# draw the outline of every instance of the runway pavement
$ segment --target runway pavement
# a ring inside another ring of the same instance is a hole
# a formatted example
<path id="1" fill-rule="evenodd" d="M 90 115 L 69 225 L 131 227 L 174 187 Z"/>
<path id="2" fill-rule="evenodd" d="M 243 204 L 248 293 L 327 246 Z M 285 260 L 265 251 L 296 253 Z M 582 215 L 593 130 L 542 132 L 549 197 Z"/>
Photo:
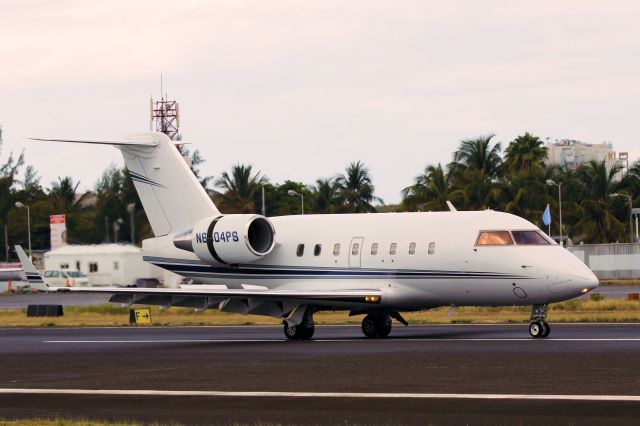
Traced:
<path id="1" fill-rule="evenodd" d="M 640 412 L 640 325 L 576 324 L 552 324 L 552 334 L 547 340 L 529 339 L 526 325 L 464 325 L 395 327 L 389 340 L 365 340 L 357 326 L 317 326 L 315 341 L 285 341 L 280 327 L 263 326 L 251 327 L 50 328 L 0 329 L 0 417 L 52 416 L 203 424 L 220 423 L 323 423 L 434 424 L 494 423 L 507 424 L 612 424 L 637 423 Z M 76 389 L 69 395 L 55 389 Z M 33 389 L 20 395 L 13 389 Z"/>

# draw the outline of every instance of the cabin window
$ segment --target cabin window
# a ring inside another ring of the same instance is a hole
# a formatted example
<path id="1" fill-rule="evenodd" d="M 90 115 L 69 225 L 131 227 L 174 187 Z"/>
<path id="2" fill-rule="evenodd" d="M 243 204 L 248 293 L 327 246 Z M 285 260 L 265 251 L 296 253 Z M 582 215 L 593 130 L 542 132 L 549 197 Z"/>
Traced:
<path id="1" fill-rule="evenodd" d="M 90 273 L 94 273 L 98 272 L 98 263 L 96 262 L 90 262 L 89 265 L 89 271 Z"/>
<path id="2" fill-rule="evenodd" d="M 378 243 L 373 243 L 371 247 L 371 255 L 377 255 L 378 251 Z"/>
<path id="3" fill-rule="evenodd" d="M 415 242 L 411 242 L 409 246 L 409 255 L 415 255 L 416 248 L 416 244 Z"/>
<path id="4" fill-rule="evenodd" d="M 391 255 L 395 255 L 397 251 L 397 243 L 391 243 L 390 245 L 389 254 Z"/>
<path id="5" fill-rule="evenodd" d="M 356 254 L 357 256 L 359 252 L 359 248 L 360 244 L 358 243 L 354 243 L 352 247 L 352 251 L 351 254 L 355 256 Z"/>
<path id="6" fill-rule="evenodd" d="M 335 243 L 333 249 L 333 254 L 334 256 L 338 256 L 340 253 L 340 243 Z"/>
<path id="7" fill-rule="evenodd" d="M 322 246 L 321 244 L 316 244 L 314 248 L 314 256 L 319 256 L 321 254 Z"/>
<path id="8" fill-rule="evenodd" d="M 509 232 L 507 231 L 481 231 L 478 236 L 477 240 L 476 245 L 513 245 L 513 241 Z"/>
<path id="9" fill-rule="evenodd" d="M 429 255 L 433 255 L 435 252 L 435 242 L 430 242 L 428 246 L 428 253 Z"/>
<path id="10" fill-rule="evenodd" d="M 304 252 L 304 244 L 298 244 L 296 253 L 298 257 L 299 257 L 303 256 Z"/>
<path id="11" fill-rule="evenodd" d="M 513 237 L 517 245 L 550 245 L 549 241 L 544 238 L 540 233 L 534 230 L 529 231 L 512 231 Z"/>

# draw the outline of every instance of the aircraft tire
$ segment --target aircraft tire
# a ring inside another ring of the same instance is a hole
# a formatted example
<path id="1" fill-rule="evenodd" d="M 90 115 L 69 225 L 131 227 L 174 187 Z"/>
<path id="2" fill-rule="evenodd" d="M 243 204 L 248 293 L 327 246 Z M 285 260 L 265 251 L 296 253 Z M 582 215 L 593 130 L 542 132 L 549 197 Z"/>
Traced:
<path id="1" fill-rule="evenodd" d="M 392 328 L 392 322 L 390 316 L 385 314 L 378 319 L 376 326 L 376 333 L 377 337 L 383 338 L 387 337 L 390 333 Z"/>
<path id="2" fill-rule="evenodd" d="M 367 314 L 364 318 L 362 322 L 362 330 L 364 334 L 367 338 L 373 338 L 377 337 L 377 323 L 375 315 Z"/>
<path id="3" fill-rule="evenodd" d="M 550 325 L 546 322 L 542 322 L 544 330 L 542 336 L 540 337 L 545 338 L 550 334 L 551 329 Z"/>
<path id="4" fill-rule="evenodd" d="M 544 332 L 545 328 L 542 321 L 537 321 L 530 324 L 529 331 L 530 335 L 534 338 L 539 338 L 543 337 Z"/>
<path id="5" fill-rule="evenodd" d="M 307 340 L 311 339 L 313 335 L 315 330 L 315 326 L 305 327 L 301 326 L 303 325 L 288 326 L 285 322 L 284 327 L 284 333 L 287 339 L 292 340 Z"/>

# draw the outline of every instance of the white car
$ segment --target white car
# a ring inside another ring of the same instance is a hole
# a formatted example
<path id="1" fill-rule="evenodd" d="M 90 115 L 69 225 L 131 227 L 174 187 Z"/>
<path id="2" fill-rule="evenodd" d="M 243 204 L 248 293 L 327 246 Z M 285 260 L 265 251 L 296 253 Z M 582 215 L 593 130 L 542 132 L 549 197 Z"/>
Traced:
<path id="1" fill-rule="evenodd" d="M 81 272 L 77 270 L 64 269 L 66 270 L 46 270 L 43 275 L 43 279 L 47 285 L 56 287 L 73 286 L 88 286 L 88 277 Z"/>

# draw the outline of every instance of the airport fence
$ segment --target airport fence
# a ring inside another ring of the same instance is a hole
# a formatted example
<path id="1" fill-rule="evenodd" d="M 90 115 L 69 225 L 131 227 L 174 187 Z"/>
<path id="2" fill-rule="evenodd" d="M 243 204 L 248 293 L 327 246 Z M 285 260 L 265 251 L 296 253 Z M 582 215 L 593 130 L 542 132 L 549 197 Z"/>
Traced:
<path id="1" fill-rule="evenodd" d="M 625 279 L 640 279 L 640 244 L 636 243 L 616 243 L 612 244 L 600 244 L 568 246 L 566 248 L 586 264 L 600 280 Z"/>

